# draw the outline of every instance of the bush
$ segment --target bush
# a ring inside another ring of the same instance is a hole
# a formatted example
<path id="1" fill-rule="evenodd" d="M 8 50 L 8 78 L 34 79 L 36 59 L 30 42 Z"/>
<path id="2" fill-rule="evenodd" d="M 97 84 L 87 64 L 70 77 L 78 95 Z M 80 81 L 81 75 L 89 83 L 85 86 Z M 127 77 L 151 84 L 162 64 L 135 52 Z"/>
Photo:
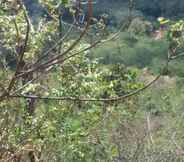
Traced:
<path id="1" fill-rule="evenodd" d="M 96 48 L 93 50 L 94 56 L 94 57 L 101 58 L 101 62 L 105 64 L 122 63 L 126 65 L 132 66 L 136 66 L 142 68 L 146 66 L 153 66 L 154 68 L 154 61 L 157 57 L 158 60 L 164 60 L 167 56 L 167 52 L 168 44 L 165 40 L 155 41 L 151 38 L 145 35 L 141 36 L 137 36 L 133 34 L 124 32 L 126 33 L 121 33 L 119 39 L 115 41 L 111 42 L 109 42 L 100 48 Z M 159 65 L 158 63 L 157 68 Z"/>

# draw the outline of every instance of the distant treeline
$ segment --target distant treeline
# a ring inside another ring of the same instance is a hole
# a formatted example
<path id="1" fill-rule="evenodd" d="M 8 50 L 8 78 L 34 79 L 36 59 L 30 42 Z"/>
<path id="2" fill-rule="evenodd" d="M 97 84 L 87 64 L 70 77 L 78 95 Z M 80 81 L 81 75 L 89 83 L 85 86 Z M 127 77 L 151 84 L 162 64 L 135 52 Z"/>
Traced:
<path id="1" fill-rule="evenodd" d="M 150 16 L 154 17 L 163 16 L 176 17 L 180 17 L 184 16 L 184 0 L 134 0 L 135 8 L 135 9 L 139 10 L 146 16 Z M 94 7 L 97 8 L 93 11 L 99 12 L 100 10 L 104 11 L 108 10 L 109 6 L 126 6 L 128 2 L 128 0 L 115 0 L 117 1 L 111 0 L 94 0 L 99 4 Z M 26 5 L 27 6 L 29 10 L 31 15 L 35 15 L 38 14 L 38 11 L 42 12 L 44 11 L 39 9 L 41 9 L 41 7 L 38 3 L 38 0 L 24 0 Z"/>

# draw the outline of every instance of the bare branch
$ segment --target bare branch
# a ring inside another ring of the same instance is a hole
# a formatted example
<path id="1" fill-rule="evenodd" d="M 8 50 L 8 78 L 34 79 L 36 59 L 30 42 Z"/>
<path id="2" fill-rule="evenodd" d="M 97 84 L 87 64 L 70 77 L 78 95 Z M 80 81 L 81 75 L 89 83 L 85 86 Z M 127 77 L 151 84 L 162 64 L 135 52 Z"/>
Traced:
<path id="1" fill-rule="evenodd" d="M 25 7 L 23 3 L 22 2 L 21 0 L 20 2 L 21 7 L 23 10 L 23 12 L 25 20 L 27 25 L 26 30 L 26 34 L 23 46 L 22 45 L 21 49 L 18 54 L 19 56 L 18 62 L 17 65 L 16 70 L 13 77 L 12 78 L 9 84 L 7 91 L 9 93 L 13 87 L 15 82 L 16 82 L 16 77 L 22 67 L 21 68 L 24 56 L 28 43 L 29 36 L 30 30 L 30 24 L 27 12 Z M 18 27 L 15 24 L 16 28 Z"/>
<path id="2" fill-rule="evenodd" d="M 171 56 L 170 59 L 173 60 L 177 59 L 184 56 L 184 53 L 181 53 L 174 56 Z"/>
<path id="3" fill-rule="evenodd" d="M 67 97 L 44 97 L 33 95 L 11 95 L 11 94 L 7 97 L 12 98 L 27 98 L 41 100 L 56 100 L 60 101 L 63 100 L 76 101 L 80 101 L 97 102 L 101 102 L 112 101 L 125 100 L 125 99 L 138 94 L 146 89 L 155 83 L 161 76 L 161 74 L 159 75 L 153 80 L 143 87 L 134 91 L 131 92 L 125 95 L 116 97 L 108 98 L 103 98 L 99 99 L 95 98 L 83 98 Z"/>

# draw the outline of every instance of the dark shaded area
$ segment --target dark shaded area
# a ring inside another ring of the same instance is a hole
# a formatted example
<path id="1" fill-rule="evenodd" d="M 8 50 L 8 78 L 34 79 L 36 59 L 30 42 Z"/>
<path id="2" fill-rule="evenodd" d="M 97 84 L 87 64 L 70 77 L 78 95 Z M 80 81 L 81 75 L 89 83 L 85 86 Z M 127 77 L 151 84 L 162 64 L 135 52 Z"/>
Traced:
<path id="1" fill-rule="evenodd" d="M 140 11 L 146 16 L 150 16 L 154 17 L 165 16 L 174 17 L 178 16 L 180 17 L 184 15 L 184 9 L 183 11 L 184 5 L 184 1 L 182 0 L 172 0 L 174 1 L 168 0 L 135 0 L 135 8 Z M 94 1 L 96 2 L 94 9 L 94 13 L 95 15 L 105 11 L 108 12 L 109 8 L 109 6 L 115 6 L 112 4 L 116 3 L 116 5 L 123 6 L 127 6 L 128 0 L 116 0 L 116 2 L 115 2 L 112 0 L 98 0 Z M 43 15 L 45 14 L 43 9 L 39 3 L 38 4 L 38 0 L 24 0 L 25 4 L 29 11 L 29 14 L 33 17 L 36 15 Z M 64 14 L 64 18 L 70 17 L 71 16 L 66 13 Z M 84 8 L 86 8 L 85 5 Z M 113 8 L 110 9 L 113 10 Z"/>
<path id="2" fill-rule="evenodd" d="M 135 0 L 136 2 L 136 7 L 137 9 L 142 11 L 146 16 L 151 16 L 156 17 L 161 16 L 170 17 L 174 17 L 178 16 L 180 17 L 184 15 L 184 9 L 183 11 L 184 5 L 184 1 L 182 0 L 172 0 L 174 1 L 168 0 Z"/>

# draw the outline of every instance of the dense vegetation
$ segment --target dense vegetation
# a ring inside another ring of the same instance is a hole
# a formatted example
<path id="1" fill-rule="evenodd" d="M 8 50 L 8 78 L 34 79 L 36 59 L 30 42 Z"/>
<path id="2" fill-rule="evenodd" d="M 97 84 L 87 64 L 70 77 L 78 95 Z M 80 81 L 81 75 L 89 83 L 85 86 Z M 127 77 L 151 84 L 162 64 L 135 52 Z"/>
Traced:
<path id="1" fill-rule="evenodd" d="M 92 0 L 84 1 L 76 7 L 76 2 L 71 0 L 1 0 L 0 5 L 0 127 L 0 162 L 136 162 L 184 162 L 184 156 L 184 113 L 183 108 L 184 74 L 183 70 L 184 34 L 184 26 L 183 13 L 184 1 L 178 0 L 169 1 L 165 0 L 96 0 L 94 4 Z"/>

